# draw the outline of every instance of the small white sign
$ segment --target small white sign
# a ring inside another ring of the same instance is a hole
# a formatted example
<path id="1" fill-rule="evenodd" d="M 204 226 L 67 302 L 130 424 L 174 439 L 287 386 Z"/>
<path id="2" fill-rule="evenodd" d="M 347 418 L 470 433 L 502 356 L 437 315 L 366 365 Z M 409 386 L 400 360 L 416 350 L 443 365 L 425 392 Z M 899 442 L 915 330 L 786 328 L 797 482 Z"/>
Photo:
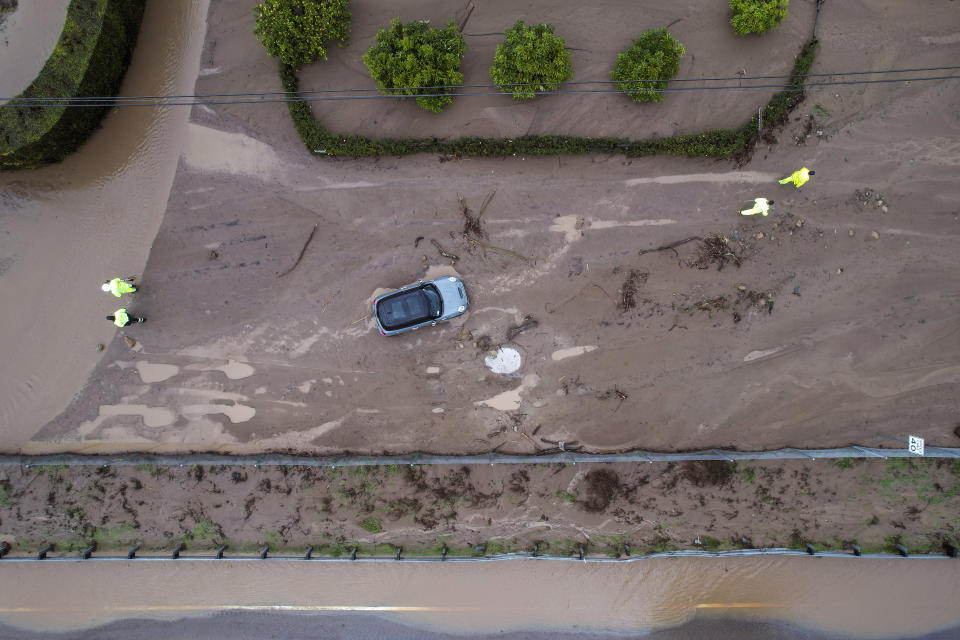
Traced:
<path id="1" fill-rule="evenodd" d="M 914 436 L 910 435 L 909 438 L 908 448 L 911 453 L 922 456 L 924 455 L 924 439 L 919 437 Z"/>

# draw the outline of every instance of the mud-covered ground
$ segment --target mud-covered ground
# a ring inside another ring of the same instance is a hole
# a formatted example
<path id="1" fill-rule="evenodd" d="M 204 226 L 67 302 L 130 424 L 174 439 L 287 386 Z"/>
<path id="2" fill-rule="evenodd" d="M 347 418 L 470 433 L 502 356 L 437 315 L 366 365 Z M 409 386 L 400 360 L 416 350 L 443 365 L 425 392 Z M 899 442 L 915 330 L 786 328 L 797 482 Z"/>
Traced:
<path id="1" fill-rule="evenodd" d="M 125 550 L 137 542 L 146 551 L 168 551 L 183 541 L 187 552 L 206 553 L 224 543 L 234 552 L 252 552 L 267 544 L 275 551 L 300 552 L 311 544 L 319 554 L 342 555 L 357 546 L 363 554 L 393 555 L 397 546 L 412 554 L 436 554 L 445 544 L 453 554 L 481 555 L 534 549 L 553 554 L 577 554 L 581 544 L 589 554 L 623 555 L 625 542 L 635 554 L 679 548 L 802 547 L 809 541 L 819 548 L 842 549 L 855 541 L 865 550 L 889 550 L 900 541 L 914 552 L 942 552 L 945 540 L 957 546 L 960 529 L 960 463 L 953 461 L 900 459 L 885 461 L 840 459 L 835 461 L 781 461 L 763 464 L 698 461 L 673 464 L 535 465 L 485 467 L 399 466 L 327 469 L 310 467 L 38 467 L 4 470 L 0 480 L 0 539 L 10 542 L 15 554 L 32 553 L 49 542 L 61 553 L 70 554 L 94 542 L 103 550 Z"/>
<path id="2" fill-rule="evenodd" d="M 571 157 L 487 159 L 417 156 L 400 159 L 336 160 L 307 156 L 282 103 L 195 107 L 168 206 L 138 292 L 126 305 L 149 322 L 118 332 L 83 389 L 60 415 L 28 440 L 5 443 L 9 451 L 181 450 L 339 452 L 523 452 L 575 441 L 586 450 L 815 447 L 850 443 L 896 447 L 885 436 L 921 435 L 935 445 L 956 446 L 960 374 L 956 248 L 960 230 L 960 113 L 956 81 L 813 88 L 774 143 L 761 145 L 748 165 L 686 158 Z M 820 50 L 813 72 L 936 66 L 956 59 L 960 42 L 948 32 L 950 7 L 931 1 L 916 7 L 861 1 L 826 5 L 820 19 Z M 201 93 L 278 88 L 276 68 L 251 35 L 253 16 L 245 2 L 213 2 L 196 90 Z M 472 303 L 468 314 L 444 325 L 389 339 L 377 335 L 369 310 L 374 294 L 424 278 L 454 273 L 463 277 Z M 786 70 L 801 41 L 799 21 L 814 3 L 797 3 L 785 32 L 770 37 Z M 682 35 L 690 60 L 731 37 L 723 22 Z M 500 344 L 518 349 L 524 362 L 515 375 L 499 376 L 484 367 L 484 357 Z M 357 4 L 356 47 L 393 16 L 393 9 Z M 472 238 L 499 249 L 483 248 L 467 238 L 459 195 L 473 213 L 495 191 Z M 776 201 L 770 218 L 743 218 L 736 213 L 759 194 Z M 817 173 L 801 191 L 776 181 L 802 165 Z M 753 73 L 774 55 L 751 40 L 752 60 L 731 61 Z M 744 112 L 728 124 L 740 123 L 770 96 L 750 92 L 738 95 Z M 702 257 L 702 241 L 715 235 L 727 239 L 720 261 Z M 560 32 L 574 32 L 573 9 L 550 15 Z M 686 112 L 715 110 L 713 93 L 699 93 Z M 650 113 L 650 136 L 661 129 L 669 117 L 662 104 Z M 541 117 L 560 103 L 546 98 L 534 101 Z M 329 73 L 347 83 L 348 73 L 334 62 Z M 675 18 L 685 18 L 691 7 L 680 2 Z M 490 18 L 481 5 L 470 21 Z M 693 237 L 672 249 L 649 251 Z"/>

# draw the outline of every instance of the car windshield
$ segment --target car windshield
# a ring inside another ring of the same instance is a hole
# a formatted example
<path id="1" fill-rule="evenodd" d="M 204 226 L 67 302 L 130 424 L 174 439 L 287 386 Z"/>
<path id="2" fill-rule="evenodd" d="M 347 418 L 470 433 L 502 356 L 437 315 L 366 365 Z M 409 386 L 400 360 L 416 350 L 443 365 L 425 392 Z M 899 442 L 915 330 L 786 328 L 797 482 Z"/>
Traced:
<path id="1" fill-rule="evenodd" d="M 400 293 L 381 300 L 377 306 L 377 312 L 380 322 L 386 330 L 394 330 L 407 327 L 439 317 L 442 313 L 442 305 L 440 293 L 431 283 L 421 287 Z"/>

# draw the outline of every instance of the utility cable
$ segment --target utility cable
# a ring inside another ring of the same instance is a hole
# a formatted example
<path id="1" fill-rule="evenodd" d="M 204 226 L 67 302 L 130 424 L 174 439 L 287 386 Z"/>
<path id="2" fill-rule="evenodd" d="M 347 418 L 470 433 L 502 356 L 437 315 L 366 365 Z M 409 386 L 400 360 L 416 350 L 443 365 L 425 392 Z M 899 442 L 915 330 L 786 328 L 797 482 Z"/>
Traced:
<path id="1" fill-rule="evenodd" d="M 14 98 L 12 103 L 3 103 L 0 107 L 54 108 L 68 106 L 84 107 L 225 105 L 301 101 L 306 102 L 403 98 L 408 97 L 459 97 L 509 95 L 510 91 L 453 92 L 398 94 L 371 94 L 379 89 L 347 90 L 323 90 L 313 91 L 165 96 L 87 97 L 65 98 Z M 852 80 L 779 84 L 740 85 L 736 86 L 728 85 L 693 87 L 668 87 L 648 90 L 659 93 L 693 91 L 717 91 L 740 92 L 775 89 L 782 90 L 801 89 L 813 87 L 901 83 L 959 79 L 960 75 Z M 557 89 L 540 91 L 522 91 L 536 95 L 565 95 L 626 94 L 630 91 L 619 89 L 605 89 L 583 90 Z M 323 93 L 340 93 L 344 91 L 364 91 L 373 95 L 316 95 Z M 420 91 L 435 87 L 407 88 L 388 89 L 392 91 Z M 222 97 L 230 98 L 239 97 L 253 99 L 205 99 Z M 469 85 L 473 87 L 492 87 L 498 85 Z M 442 88 L 466 88 L 461 85 Z M 833 76 L 841 74 L 818 74 L 822 76 Z M 284 96 L 279 98 L 273 98 L 268 96 Z M 630 81 L 636 83 L 646 81 Z M 742 78 L 727 78 L 731 80 Z"/>

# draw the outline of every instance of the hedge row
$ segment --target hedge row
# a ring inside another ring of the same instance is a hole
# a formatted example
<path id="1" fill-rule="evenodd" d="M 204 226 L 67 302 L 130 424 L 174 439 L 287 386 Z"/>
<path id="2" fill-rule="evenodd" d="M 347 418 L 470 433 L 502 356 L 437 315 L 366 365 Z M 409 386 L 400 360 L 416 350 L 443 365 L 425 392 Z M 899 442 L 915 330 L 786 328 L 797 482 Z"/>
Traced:
<path id="1" fill-rule="evenodd" d="M 694 134 L 634 142 L 625 138 L 600 138 L 554 135 L 528 135 L 512 138 L 463 137 L 449 141 L 436 138 L 372 138 L 356 135 L 339 135 L 326 130 L 313 115 L 310 105 L 298 93 L 298 78 L 294 68 L 280 63 L 280 75 L 284 90 L 290 93 L 288 107 L 296 127 L 308 150 L 316 154 L 331 156 L 363 157 L 389 155 L 400 156 L 418 153 L 436 153 L 460 156 L 502 157 L 515 155 L 600 154 L 621 154 L 632 157 L 659 154 L 720 158 L 742 155 L 749 152 L 758 137 L 758 118 L 754 115 L 748 123 L 737 129 L 720 129 Z M 790 82 L 784 90 L 774 95 L 763 111 L 764 130 L 768 132 L 785 121 L 790 112 L 803 98 L 803 85 L 816 54 L 817 44 L 815 40 L 805 45 L 796 59 Z"/>
<path id="2" fill-rule="evenodd" d="M 18 98 L 116 96 L 135 47 L 146 0 L 72 0 L 68 8 L 64 28 L 52 54 L 35 80 Z M 15 99 L 6 106 L 0 110 L 0 169 L 26 169 L 61 160 L 79 148 L 99 125 L 110 107 L 37 107 Z"/>

